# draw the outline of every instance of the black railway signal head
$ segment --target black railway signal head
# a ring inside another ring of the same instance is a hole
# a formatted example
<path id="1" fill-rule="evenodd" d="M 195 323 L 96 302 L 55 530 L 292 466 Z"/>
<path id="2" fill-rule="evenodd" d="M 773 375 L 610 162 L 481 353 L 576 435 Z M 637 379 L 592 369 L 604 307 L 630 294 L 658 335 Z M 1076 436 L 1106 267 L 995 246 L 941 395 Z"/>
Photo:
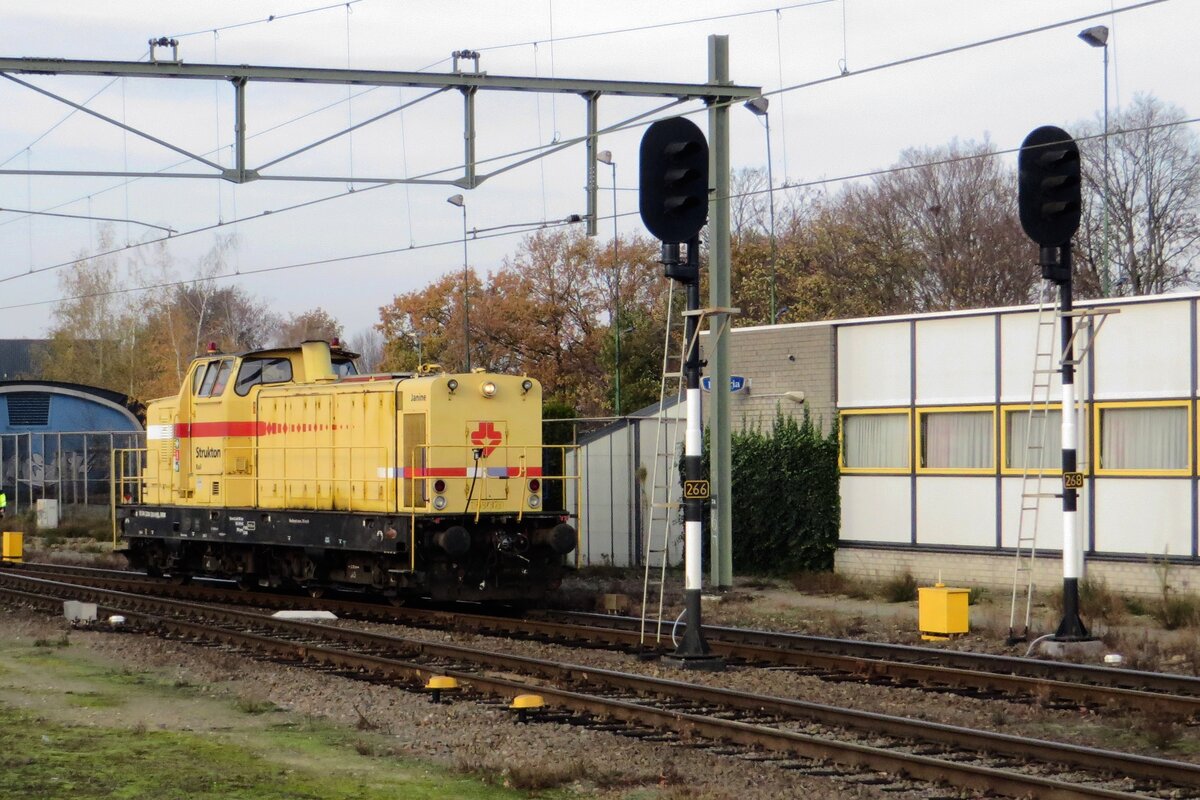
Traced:
<path id="1" fill-rule="evenodd" d="M 1069 134 L 1056 126 L 1043 126 L 1031 132 L 1023 142 L 1018 159 L 1019 214 L 1022 227 L 1030 238 L 1042 247 L 1055 247 L 1067 244 L 1079 227 L 1081 215 L 1080 159 L 1078 146 Z"/>
<path id="2" fill-rule="evenodd" d="M 655 122 L 646 131 L 641 141 L 639 195 L 641 217 L 646 227 L 656 238 L 668 243 L 685 243 L 695 238 L 707 220 L 708 202 L 708 145 L 704 135 L 694 123 L 684 118 L 676 117 Z"/>

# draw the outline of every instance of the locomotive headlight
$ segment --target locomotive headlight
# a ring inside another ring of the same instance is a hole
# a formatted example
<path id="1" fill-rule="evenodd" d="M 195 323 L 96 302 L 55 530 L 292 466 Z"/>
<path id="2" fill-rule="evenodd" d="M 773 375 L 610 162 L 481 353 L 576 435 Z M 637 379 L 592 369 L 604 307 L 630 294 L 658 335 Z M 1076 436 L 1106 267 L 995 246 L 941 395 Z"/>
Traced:
<path id="1" fill-rule="evenodd" d="M 456 391 L 459 385 L 457 380 L 452 378 L 447 381 L 447 386 L 448 390 L 452 393 Z"/>
<path id="2" fill-rule="evenodd" d="M 490 398 L 495 396 L 497 391 L 497 387 L 495 383 L 491 381 L 485 381 L 480 386 L 481 394 L 485 397 Z"/>
<path id="3" fill-rule="evenodd" d="M 535 509 L 540 506 L 540 498 L 537 494 L 533 494 L 528 497 L 528 507 Z"/>
<path id="4" fill-rule="evenodd" d="M 433 505 L 436 510 L 440 511 L 446 509 L 447 501 L 445 497 L 441 495 L 438 495 L 433 498 Z"/>
<path id="5" fill-rule="evenodd" d="M 533 387 L 533 382 L 528 379 L 524 379 L 521 384 L 522 393 L 528 393 Z"/>

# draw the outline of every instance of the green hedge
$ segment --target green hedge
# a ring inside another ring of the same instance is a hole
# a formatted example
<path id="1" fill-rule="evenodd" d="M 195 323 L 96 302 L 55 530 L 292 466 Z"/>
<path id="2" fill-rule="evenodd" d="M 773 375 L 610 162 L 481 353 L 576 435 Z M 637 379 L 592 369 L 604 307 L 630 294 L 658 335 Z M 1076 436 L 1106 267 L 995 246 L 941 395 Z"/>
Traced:
<path id="1" fill-rule="evenodd" d="M 801 423 L 777 410 L 773 431 L 766 433 L 752 428 L 732 434 L 732 537 L 734 570 L 741 574 L 788 574 L 800 571 L 832 570 L 840 523 L 838 436 L 836 425 L 826 437 L 821 434 L 806 405 Z M 709 473 L 709 442 L 706 434 L 704 453 L 704 472 Z M 704 536 L 706 547 L 710 537 Z"/>

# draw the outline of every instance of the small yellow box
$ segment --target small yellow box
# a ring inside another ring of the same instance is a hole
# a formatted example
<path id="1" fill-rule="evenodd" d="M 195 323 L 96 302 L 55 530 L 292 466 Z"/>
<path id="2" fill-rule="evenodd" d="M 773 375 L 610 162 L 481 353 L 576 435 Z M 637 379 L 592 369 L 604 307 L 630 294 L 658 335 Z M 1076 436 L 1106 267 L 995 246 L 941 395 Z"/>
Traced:
<path id="1" fill-rule="evenodd" d="M 2 537 L 2 546 L 0 546 L 0 560 L 7 562 L 20 563 L 23 559 L 23 532 L 3 532 Z"/>
<path id="2" fill-rule="evenodd" d="M 946 587 L 940 583 L 932 587 L 919 587 L 918 594 L 919 630 L 925 640 L 943 639 L 953 634 L 963 634 L 969 632 L 969 589 Z"/>

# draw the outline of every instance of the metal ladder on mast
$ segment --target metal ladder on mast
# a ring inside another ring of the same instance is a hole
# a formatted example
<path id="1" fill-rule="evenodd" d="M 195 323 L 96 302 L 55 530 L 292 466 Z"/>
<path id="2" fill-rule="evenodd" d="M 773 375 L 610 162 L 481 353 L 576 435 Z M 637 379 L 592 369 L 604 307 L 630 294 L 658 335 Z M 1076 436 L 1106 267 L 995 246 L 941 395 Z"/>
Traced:
<path id="1" fill-rule="evenodd" d="M 1049 395 L 1053 377 L 1065 363 L 1061 357 L 1054 359 L 1059 322 L 1064 316 L 1072 319 L 1072 331 L 1069 343 L 1075 357 L 1068 363 L 1077 368 L 1083 365 L 1108 315 L 1120 313 L 1118 308 L 1104 307 L 1077 309 L 1065 315 L 1059 310 L 1055 284 L 1045 281 L 1040 299 L 1035 346 L 1035 363 L 1026 433 L 1026 446 L 1022 468 L 1021 499 L 1009 632 L 1010 643 L 1028 639 L 1032 611 L 1036 554 L 1036 538 L 1041 501 L 1047 498 L 1062 498 L 1060 483 L 1056 492 L 1044 492 L 1045 443 L 1051 406 Z M 1086 471 L 1087 451 L 1084 425 L 1078 425 L 1081 458 L 1076 468 Z M 1023 627 L 1017 632 L 1017 597 L 1023 592 L 1025 602 Z M 1076 395 L 1076 409 L 1062 409 L 1063 413 L 1077 414 L 1084 405 L 1083 397 Z M 1089 333 L 1082 347 L 1077 341 L 1085 328 Z"/>
<path id="2" fill-rule="evenodd" d="M 1045 492 L 1043 487 L 1047 432 L 1050 413 L 1050 393 L 1053 377 L 1058 371 L 1055 359 L 1055 342 L 1059 320 L 1056 285 L 1043 280 L 1036 325 L 1034 366 L 1030 402 L 1026 417 L 1025 448 L 1023 456 L 1016 555 L 1010 616 L 1009 640 L 1016 642 L 1027 638 L 1031 619 L 1037 532 L 1041 504 L 1044 499 L 1061 496 L 1053 492 Z M 1018 634 L 1017 621 L 1018 596 L 1023 593 L 1025 602 L 1024 623 Z"/>
<path id="3" fill-rule="evenodd" d="M 682 536 L 681 507 L 677 476 L 681 442 L 680 430 L 687 422 L 678 416 L 685 394 L 683 367 L 687 344 L 684 340 L 683 315 L 676 313 L 675 304 L 676 293 L 683 295 L 685 290 L 677 281 L 669 280 L 666 324 L 664 334 L 662 371 L 660 381 L 660 395 L 656 415 L 655 447 L 650 477 L 649 512 L 644 547 L 644 573 L 640 643 L 645 648 L 652 604 L 656 603 L 654 641 L 661 641 L 666 566 L 669 560 L 672 535 L 677 539 Z M 657 572 L 656 598 L 651 598 L 652 575 Z M 672 369 L 673 344 L 676 340 L 676 360 Z M 667 401 L 672 395 L 676 401 L 668 408 Z"/>
<path id="4" fill-rule="evenodd" d="M 656 418 L 656 442 L 651 481 L 650 510 L 644 553 L 644 575 L 640 639 L 640 645 L 644 650 L 649 636 L 647 630 L 652 605 L 656 606 L 653 637 L 657 644 L 662 638 L 666 567 L 669 561 L 672 541 L 681 541 L 683 537 L 682 504 L 679 494 L 680 477 L 679 473 L 682 450 L 680 431 L 686 426 L 687 419 L 678 415 L 685 405 L 684 365 L 687 355 L 699 346 L 699 340 L 706 318 L 719 315 L 724 319 L 713 340 L 719 339 L 728 329 L 731 316 L 740 312 L 735 308 L 707 308 L 675 314 L 675 294 L 687 291 L 673 279 L 669 289 L 663 351 L 663 368 L 660 383 L 660 396 Z M 691 316 L 696 317 L 695 337 L 686 341 L 684 319 Z M 679 342 L 678 359 L 672 369 L 672 343 L 675 339 Z M 656 598 L 651 597 L 652 575 L 657 572 Z M 673 386 L 675 402 L 669 410 L 665 403 Z"/>

